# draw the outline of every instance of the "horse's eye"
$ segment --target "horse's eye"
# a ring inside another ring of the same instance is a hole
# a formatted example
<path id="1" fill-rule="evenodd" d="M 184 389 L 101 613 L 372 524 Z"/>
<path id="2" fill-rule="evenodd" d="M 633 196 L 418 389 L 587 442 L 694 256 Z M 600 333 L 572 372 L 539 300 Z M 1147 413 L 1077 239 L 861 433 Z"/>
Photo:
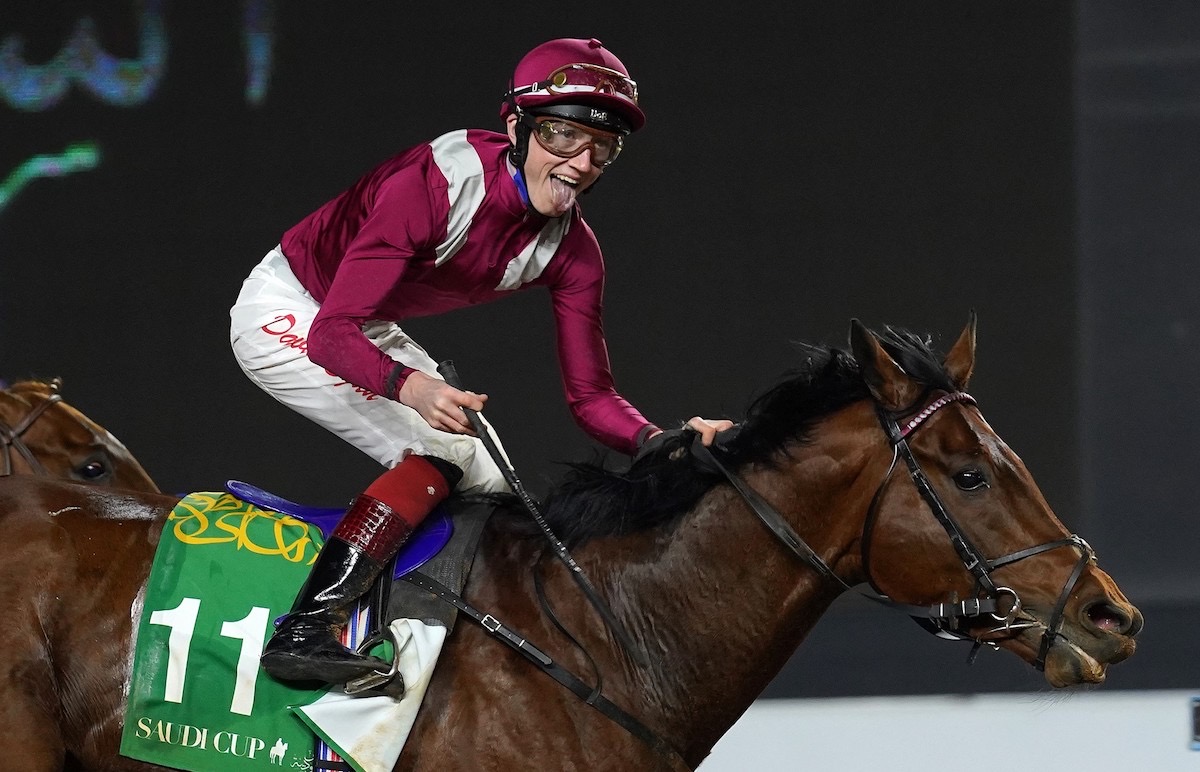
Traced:
<path id="1" fill-rule="evenodd" d="M 82 465 L 75 470 L 76 475 L 83 480 L 88 481 L 95 481 L 111 475 L 111 470 L 109 466 L 105 461 L 98 459 L 92 459 Z"/>
<path id="2" fill-rule="evenodd" d="M 982 471 L 977 469 L 965 469 L 952 476 L 956 484 L 961 490 L 968 491 L 977 490 L 981 488 L 989 487 L 988 481 Z"/>

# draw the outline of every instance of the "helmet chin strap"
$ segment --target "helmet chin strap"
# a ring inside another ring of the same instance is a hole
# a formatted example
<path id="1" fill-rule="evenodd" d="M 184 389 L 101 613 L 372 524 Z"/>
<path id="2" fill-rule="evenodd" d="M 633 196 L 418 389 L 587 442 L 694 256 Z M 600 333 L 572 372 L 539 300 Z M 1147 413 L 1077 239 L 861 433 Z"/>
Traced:
<path id="1" fill-rule="evenodd" d="M 513 179 L 517 186 L 519 195 L 529 211 L 534 214 L 539 214 L 533 205 L 529 195 L 524 167 L 528 154 L 528 147 L 531 136 L 531 128 L 527 126 L 520 120 L 523 114 L 521 108 L 516 105 L 514 100 L 513 104 L 514 112 L 518 119 L 515 126 L 515 143 L 510 146 L 508 153 L 508 159 L 513 167 Z"/>

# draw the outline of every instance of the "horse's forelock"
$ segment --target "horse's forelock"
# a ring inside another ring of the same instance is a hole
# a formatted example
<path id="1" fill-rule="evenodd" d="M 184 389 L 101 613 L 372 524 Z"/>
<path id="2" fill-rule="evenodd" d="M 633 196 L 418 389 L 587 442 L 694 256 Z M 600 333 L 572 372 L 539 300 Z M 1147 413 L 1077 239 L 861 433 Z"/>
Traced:
<path id="1" fill-rule="evenodd" d="M 950 391 L 956 390 L 953 380 L 946 371 L 942 359 L 933 351 L 931 337 L 921 337 L 909 331 L 888 326 L 879 337 L 881 344 L 887 352 L 904 370 L 911 378 L 928 387 Z"/>

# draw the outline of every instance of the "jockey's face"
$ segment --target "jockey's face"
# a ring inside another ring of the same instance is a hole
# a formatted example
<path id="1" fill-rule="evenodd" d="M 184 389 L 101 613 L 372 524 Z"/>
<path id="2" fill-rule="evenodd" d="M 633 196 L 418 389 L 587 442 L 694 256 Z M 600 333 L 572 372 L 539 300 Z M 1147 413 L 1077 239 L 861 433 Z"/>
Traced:
<path id="1" fill-rule="evenodd" d="M 553 154 L 546 150 L 535 138 L 530 137 L 523 170 L 530 201 L 535 210 L 548 217 L 558 217 L 570 211 L 577 196 L 593 184 L 602 173 L 602 169 L 593 166 L 592 149 L 588 148 L 573 157 L 565 158 Z M 508 134 L 511 142 L 516 143 L 516 115 L 509 115 L 507 121 Z"/>

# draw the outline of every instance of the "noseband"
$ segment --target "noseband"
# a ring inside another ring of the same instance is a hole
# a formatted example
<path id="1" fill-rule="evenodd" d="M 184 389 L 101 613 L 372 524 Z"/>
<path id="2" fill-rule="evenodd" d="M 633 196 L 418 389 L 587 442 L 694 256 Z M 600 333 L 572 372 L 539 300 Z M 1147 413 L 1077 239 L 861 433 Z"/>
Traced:
<path id="1" fill-rule="evenodd" d="M 1041 626 L 1045 628 L 1034 666 L 1044 670 L 1046 656 L 1055 639 L 1060 636 L 1066 602 L 1086 566 L 1095 560 L 1094 550 L 1075 534 L 988 560 L 971 541 L 948 511 L 921 468 L 909 446 L 908 438 L 938 410 L 955 402 L 976 405 L 974 398 L 964 392 L 953 392 L 937 397 L 902 425 L 899 418 L 912 412 L 891 413 L 876 404 L 876 413 L 893 449 L 892 463 L 873 496 L 864 525 L 862 555 L 863 566 L 875 595 L 863 593 L 865 597 L 908 614 L 929 632 L 946 639 L 973 641 L 977 650 L 980 645 L 997 646 L 985 636 Z M 947 535 L 964 568 L 976 579 L 976 597 L 922 606 L 897 603 L 879 591 L 870 575 L 870 545 L 882 494 L 900 458 L 904 459 L 912 482 Z M 1014 589 L 997 584 L 991 574 L 998 568 L 1059 547 L 1074 547 L 1082 554 L 1060 593 L 1048 623 L 1042 623 L 1023 613 L 1022 601 Z M 699 459 L 720 471 L 747 502 L 751 509 L 791 552 L 826 578 L 851 589 L 803 540 L 778 512 L 740 478 L 731 472 L 697 438 L 691 449 Z M 960 632 L 961 620 L 975 618 L 987 614 L 1000 624 L 974 637 Z"/>
<path id="2" fill-rule="evenodd" d="M 20 437 L 51 405 L 63 400 L 57 392 L 57 383 L 51 386 L 55 391 L 41 403 L 35 406 L 22 420 L 12 427 L 0 419 L 0 447 L 3 451 L 3 467 L 0 471 L 0 476 L 13 475 L 12 452 L 14 448 L 30 467 L 37 476 L 50 476 L 50 473 Z"/>

